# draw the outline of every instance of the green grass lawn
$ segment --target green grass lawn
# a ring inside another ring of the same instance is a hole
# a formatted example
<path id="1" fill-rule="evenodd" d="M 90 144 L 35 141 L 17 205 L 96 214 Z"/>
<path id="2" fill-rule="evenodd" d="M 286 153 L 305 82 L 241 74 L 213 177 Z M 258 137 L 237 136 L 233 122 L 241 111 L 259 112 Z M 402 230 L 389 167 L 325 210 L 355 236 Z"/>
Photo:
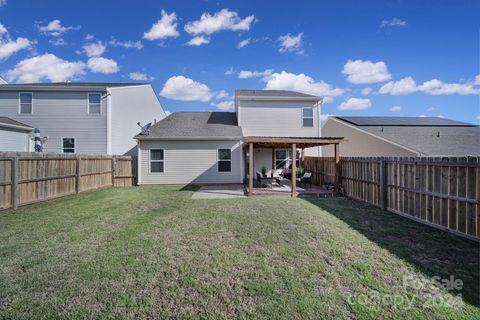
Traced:
<path id="1" fill-rule="evenodd" d="M 221 200 L 191 200 L 192 190 L 175 186 L 146 186 L 103 190 L 0 213 L 0 318 L 252 318 L 317 319 L 321 318 L 466 319 L 479 317 L 479 245 L 357 202 L 344 199 L 306 199 L 283 197 L 227 199 Z M 429 281 L 433 276 L 449 279 L 450 275 L 463 281 L 463 287 L 452 291 L 432 285 Z M 408 277 L 408 285 L 404 286 L 404 277 Z"/>

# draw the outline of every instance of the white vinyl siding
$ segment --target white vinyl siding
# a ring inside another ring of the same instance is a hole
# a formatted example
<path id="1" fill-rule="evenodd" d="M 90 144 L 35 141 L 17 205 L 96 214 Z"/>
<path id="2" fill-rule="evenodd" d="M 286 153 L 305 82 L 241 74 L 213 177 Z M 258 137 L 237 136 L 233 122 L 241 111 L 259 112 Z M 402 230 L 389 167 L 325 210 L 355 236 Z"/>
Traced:
<path id="1" fill-rule="evenodd" d="M 243 173 L 242 150 L 240 141 L 141 141 L 139 145 L 139 184 L 176 184 L 241 183 L 243 179 Z M 150 158 L 149 154 L 151 149 L 164 149 L 164 156 L 165 170 L 162 174 L 150 172 Z M 231 172 L 218 172 L 218 149 L 227 149 L 231 150 Z"/>
<path id="2" fill-rule="evenodd" d="M 237 102 L 240 122 L 244 136 L 267 136 L 290 137 L 298 137 L 302 136 L 309 137 L 319 136 L 319 131 L 318 108 L 314 102 L 278 101 L 245 101 L 241 100 Z M 313 127 L 303 127 L 303 108 L 313 108 Z"/>
<path id="3" fill-rule="evenodd" d="M 19 114 L 19 91 L 0 91 L 0 108 L 2 116 L 6 116 L 35 128 L 39 128 L 41 137 L 49 137 L 44 146 L 44 152 L 51 152 L 62 153 L 61 138 L 66 137 L 75 137 L 77 143 L 75 152 L 79 153 L 100 154 L 107 154 L 107 140 L 106 99 L 101 99 L 102 114 L 95 116 L 88 115 L 87 109 L 87 92 L 70 92 L 36 91 L 33 96 L 33 114 Z M 138 127 L 134 121 L 130 124 L 123 126 Z"/>
<path id="4" fill-rule="evenodd" d="M 0 127 L 0 151 L 7 151 L 26 152 L 30 151 L 29 148 L 30 144 L 29 139 L 30 141 L 29 133 L 13 129 Z"/>

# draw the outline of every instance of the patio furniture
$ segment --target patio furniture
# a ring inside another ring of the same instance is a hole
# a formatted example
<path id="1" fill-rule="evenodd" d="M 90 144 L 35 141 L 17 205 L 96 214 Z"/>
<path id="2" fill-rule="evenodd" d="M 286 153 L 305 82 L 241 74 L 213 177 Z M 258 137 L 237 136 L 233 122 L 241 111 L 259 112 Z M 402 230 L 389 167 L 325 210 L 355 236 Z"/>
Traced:
<path id="1" fill-rule="evenodd" d="M 305 172 L 303 176 L 301 178 L 297 178 L 296 181 L 297 181 L 299 185 L 303 185 L 306 189 L 306 185 L 309 184 L 311 188 L 312 184 L 312 180 L 311 177 L 312 173 L 310 172 Z"/>
<path id="2" fill-rule="evenodd" d="M 275 179 L 279 186 L 281 186 L 289 184 L 290 180 L 286 178 L 279 176 L 280 177 L 276 177 Z"/>

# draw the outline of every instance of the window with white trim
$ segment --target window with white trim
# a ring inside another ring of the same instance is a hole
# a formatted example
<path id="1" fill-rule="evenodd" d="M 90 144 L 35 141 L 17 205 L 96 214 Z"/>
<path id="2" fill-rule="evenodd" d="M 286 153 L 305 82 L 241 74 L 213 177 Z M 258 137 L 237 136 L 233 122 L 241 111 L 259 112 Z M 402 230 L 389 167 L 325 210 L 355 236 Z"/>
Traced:
<path id="1" fill-rule="evenodd" d="M 217 155 L 218 157 L 218 172 L 231 172 L 231 149 L 218 149 Z"/>
<path id="2" fill-rule="evenodd" d="M 33 112 L 33 94 L 31 93 L 19 93 L 19 114 L 32 114 Z"/>
<path id="3" fill-rule="evenodd" d="M 65 153 L 75 153 L 75 138 L 62 138 L 62 152 Z"/>
<path id="4" fill-rule="evenodd" d="M 88 96 L 88 113 L 91 114 L 101 114 L 101 94 L 99 93 L 89 93 Z"/>
<path id="5" fill-rule="evenodd" d="M 302 123 L 303 127 L 313 127 L 313 108 L 308 107 L 306 108 L 302 108 Z"/>
<path id="6" fill-rule="evenodd" d="M 150 149 L 150 173 L 163 173 L 164 171 L 164 150 L 162 149 Z"/>
<path id="7" fill-rule="evenodd" d="M 282 149 L 277 149 L 279 150 L 275 150 L 275 165 L 276 169 L 287 169 L 289 166 L 291 162 L 291 152 L 290 150 Z"/>

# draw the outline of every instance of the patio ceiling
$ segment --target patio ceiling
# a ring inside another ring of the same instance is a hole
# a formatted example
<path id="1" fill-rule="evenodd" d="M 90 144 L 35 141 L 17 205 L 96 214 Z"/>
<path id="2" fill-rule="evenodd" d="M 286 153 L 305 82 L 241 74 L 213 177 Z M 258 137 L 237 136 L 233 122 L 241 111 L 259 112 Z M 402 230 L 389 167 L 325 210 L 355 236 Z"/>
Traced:
<path id="1" fill-rule="evenodd" d="M 291 147 L 293 143 L 300 149 L 319 146 L 329 145 L 334 144 L 338 144 L 345 141 L 343 137 L 279 137 L 257 136 L 247 136 L 242 138 L 245 145 L 251 143 L 258 147 L 273 148 L 280 148 Z"/>

